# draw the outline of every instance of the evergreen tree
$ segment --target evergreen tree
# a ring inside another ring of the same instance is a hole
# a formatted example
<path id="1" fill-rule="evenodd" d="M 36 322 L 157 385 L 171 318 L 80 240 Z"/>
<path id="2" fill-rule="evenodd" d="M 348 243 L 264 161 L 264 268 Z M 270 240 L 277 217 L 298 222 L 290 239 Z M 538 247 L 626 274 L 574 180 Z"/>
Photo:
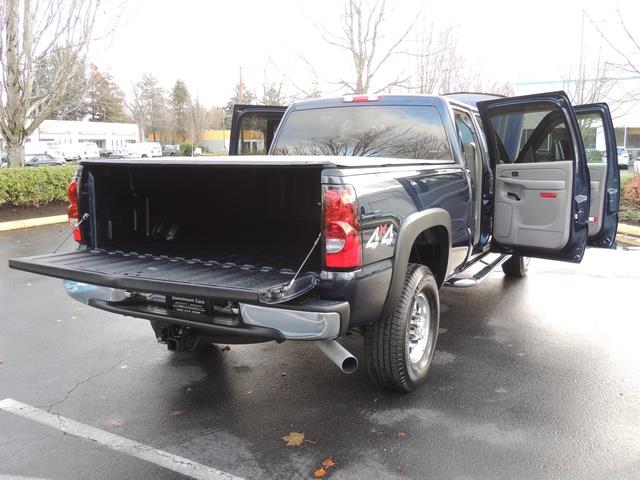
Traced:
<path id="1" fill-rule="evenodd" d="M 100 72 L 96 66 L 92 64 L 89 79 L 89 87 L 86 98 L 86 112 L 88 113 L 90 121 L 114 122 L 121 122 L 125 120 L 124 105 L 124 94 L 109 74 Z"/>
<path id="2" fill-rule="evenodd" d="M 178 79 L 175 83 L 170 93 L 169 103 L 172 119 L 171 125 L 172 135 L 174 138 L 176 133 L 185 138 L 188 136 L 187 115 L 187 111 L 191 102 L 190 95 L 186 85 L 182 80 Z"/>

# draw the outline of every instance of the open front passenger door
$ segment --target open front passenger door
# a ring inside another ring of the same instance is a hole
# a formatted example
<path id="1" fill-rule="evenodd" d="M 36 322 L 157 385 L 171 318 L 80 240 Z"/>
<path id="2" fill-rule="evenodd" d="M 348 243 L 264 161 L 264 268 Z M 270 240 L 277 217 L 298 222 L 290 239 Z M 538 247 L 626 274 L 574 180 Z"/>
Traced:
<path id="1" fill-rule="evenodd" d="M 249 105 L 235 105 L 232 119 L 229 152 L 229 155 L 267 155 L 278 126 L 287 108 L 283 106 Z"/>
<path id="2" fill-rule="evenodd" d="M 608 105 L 604 103 L 596 104 L 582 105 L 574 107 L 583 138 L 590 177 L 590 188 L 591 192 L 588 231 L 589 237 L 588 242 L 590 246 L 605 248 L 614 248 L 617 230 L 620 195 L 620 178 L 617 157 L 617 147 L 613 123 Z"/>
<path id="3" fill-rule="evenodd" d="M 486 134 L 495 183 L 493 203 L 493 226 L 494 248 L 499 251 L 527 256 L 575 262 L 581 262 L 587 243 L 590 192 L 589 173 L 579 125 L 569 99 L 563 91 L 542 94 L 498 99 L 477 103 Z"/>

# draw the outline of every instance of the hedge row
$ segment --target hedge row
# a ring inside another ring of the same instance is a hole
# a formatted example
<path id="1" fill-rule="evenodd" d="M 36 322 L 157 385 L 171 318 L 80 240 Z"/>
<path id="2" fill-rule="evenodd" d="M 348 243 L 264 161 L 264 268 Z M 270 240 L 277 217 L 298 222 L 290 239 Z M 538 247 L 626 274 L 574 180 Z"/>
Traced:
<path id="1" fill-rule="evenodd" d="M 67 200 L 66 190 L 77 168 L 77 165 L 25 168 L 0 168 L 0 206 L 37 206 L 56 201 L 63 201 Z"/>

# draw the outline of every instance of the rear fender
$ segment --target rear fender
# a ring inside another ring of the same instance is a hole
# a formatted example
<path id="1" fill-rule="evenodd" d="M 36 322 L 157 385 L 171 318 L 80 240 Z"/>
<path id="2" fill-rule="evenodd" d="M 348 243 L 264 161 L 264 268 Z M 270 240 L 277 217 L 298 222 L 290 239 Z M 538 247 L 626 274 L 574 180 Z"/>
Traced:
<path id="1" fill-rule="evenodd" d="M 414 213 L 408 216 L 402 224 L 398 234 L 393 262 L 392 277 L 386 300 L 382 312 L 380 319 L 388 318 L 399 301 L 407 272 L 409 260 L 413 244 L 421 233 L 433 227 L 445 227 L 448 236 L 447 257 L 449 263 L 451 259 L 451 247 L 452 243 L 451 232 L 451 222 L 449 213 L 445 210 L 440 208 L 433 208 L 427 210 Z M 451 270 L 451 265 L 447 265 L 447 271 L 444 276 Z"/>

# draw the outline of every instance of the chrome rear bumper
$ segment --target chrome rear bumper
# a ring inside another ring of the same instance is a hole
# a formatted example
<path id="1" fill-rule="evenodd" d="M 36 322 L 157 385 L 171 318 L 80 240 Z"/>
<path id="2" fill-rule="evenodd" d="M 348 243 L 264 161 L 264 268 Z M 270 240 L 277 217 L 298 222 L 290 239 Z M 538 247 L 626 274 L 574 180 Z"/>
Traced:
<path id="1" fill-rule="evenodd" d="M 348 324 L 349 309 L 347 302 L 334 302 L 318 301 L 317 303 L 309 302 L 293 305 L 285 304 L 281 306 L 263 306 L 239 303 L 238 326 L 229 327 L 228 320 L 224 326 L 224 334 L 229 335 L 229 328 L 240 330 L 251 330 L 268 329 L 279 333 L 278 338 L 289 340 L 331 340 L 337 338 L 343 330 L 340 326 Z M 140 310 L 126 310 L 126 302 L 133 297 L 132 293 L 124 290 L 98 286 L 70 281 L 64 281 L 64 287 L 67 294 L 76 300 L 109 311 L 113 311 L 130 316 L 151 319 L 150 313 L 141 314 Z M 199 323 L 192 318 L 173 317 L 174 312 L 163 315 L 164 321 L 180 323 L 190 326 Z M 202 328 L 214 333 L 216 325 L 215 315 L 202 322 Z M 114 308 L 106 308 L 107 304 Z M 158 316 L 156 311 L 154 318 Z"/>

